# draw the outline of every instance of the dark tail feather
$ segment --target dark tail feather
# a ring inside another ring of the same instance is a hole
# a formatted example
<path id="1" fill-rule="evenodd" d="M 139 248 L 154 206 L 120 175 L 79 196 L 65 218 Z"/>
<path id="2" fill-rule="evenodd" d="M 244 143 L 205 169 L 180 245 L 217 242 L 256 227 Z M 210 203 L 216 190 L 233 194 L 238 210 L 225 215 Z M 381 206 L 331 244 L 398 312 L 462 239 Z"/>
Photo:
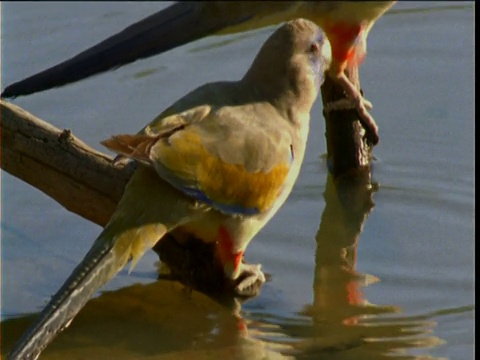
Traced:
<path id="1" fill-rule="evenodd" d="M 8 98 L 31 94 L 77 81 L 102 72 L 128 64 L 137 60 L 161 53 L 213 33 L 227 25 L 220 17 L 208 20 L 204 15 L 205 2 L 182 2 L 173 5 L 150 16 L 126 28 L 122 31 L 66 61 L 6 87 L 0 97 Z"/>

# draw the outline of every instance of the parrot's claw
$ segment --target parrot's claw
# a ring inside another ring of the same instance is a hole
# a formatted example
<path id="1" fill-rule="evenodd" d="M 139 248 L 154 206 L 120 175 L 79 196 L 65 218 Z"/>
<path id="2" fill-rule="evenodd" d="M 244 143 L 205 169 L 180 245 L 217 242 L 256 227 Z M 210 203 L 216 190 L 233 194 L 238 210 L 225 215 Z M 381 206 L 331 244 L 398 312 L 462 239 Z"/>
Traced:
<path id="1" fill-rule="evenodd" d="M 265 283 L 266 279 L 264 274 L 261 270 L 261 264 L 249 264 L 241 263 L 240 266 L 240 275 L 237 280 L 239 280 L 234 289 L 236 295 L 241 296 L 249 297 L 256 296 L 259 292 L 263 283 Z"/>
<path id="2" fill-rule="evenodd" d="M 372 103 L 364 98 L 362 94 L 353 84 L 347 77 L 343 71 L 338 73 L 334 73 L 334 77 L 336 80 L 342 87 L 346 94 L 348 99 L 352 102 L 352 104 L 356 109 L 358 113 L 360 119 L 363 125 L 367 132 L 367 137 L 373 145 L 376 145 L 379 141 L 378 127 L 375 122 L 375 121 L 368 111 L 372 109 L 373 107 Z"/>
<path id="3" fill-rule="evenodd" d="M 360 98 L 352 99 L 357 110 L 361 121 L 367 132 L 367 136 L 374 146 L 379 142 L 379 138 L 378 127 L 374 119 L 368 111 L 374 107 L 371 102 L 362 97 L 358 97 Z"/>
<path id="4" fill-rule="evenodd" d="M 363 104 L 367 110 L 372 110 L 373 108 L 373 104 L 368 100 L 362 97 L 362 100 Z"/>

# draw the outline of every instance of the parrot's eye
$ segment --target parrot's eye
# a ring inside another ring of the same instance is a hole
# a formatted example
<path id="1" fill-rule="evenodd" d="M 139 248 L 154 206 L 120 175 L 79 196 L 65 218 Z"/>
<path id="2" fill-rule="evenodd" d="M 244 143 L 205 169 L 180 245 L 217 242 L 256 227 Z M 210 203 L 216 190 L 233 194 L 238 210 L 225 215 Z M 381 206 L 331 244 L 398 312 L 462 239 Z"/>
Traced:
<path id="1" fill-rule="evenodd" d="M 320 48 L 320 46 L 318 42 L 313 42 L 312 44 L 311 42 L 308 52 L 311 53 L 315 53 L 319 52 Z"/>

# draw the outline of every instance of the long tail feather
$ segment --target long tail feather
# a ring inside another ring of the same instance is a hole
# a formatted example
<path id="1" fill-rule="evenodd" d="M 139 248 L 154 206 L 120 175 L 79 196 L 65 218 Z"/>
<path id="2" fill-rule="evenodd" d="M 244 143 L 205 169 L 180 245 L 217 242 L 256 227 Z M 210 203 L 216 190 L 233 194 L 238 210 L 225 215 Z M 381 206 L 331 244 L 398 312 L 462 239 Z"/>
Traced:
<path id="1" fill-rule="evenodd" d="M 6 87 L 0 96 L 7 98 L 31 94 L 74 82 L 102 72 L 128 64 L 137 60 L 161 53 L 211 34 L 225 26 L 221 17 L 207 21 L 202 14 L 204 4 L 200 2 L 180 2 L 158 12 L 130 26 L 92 47 L 63 62 L 34 75 Z"/>
<path id="2" fill-rule="evenodd" d="M 94 246 L 87 254 L 84 259 L 77 267 L 41 313 L 35 322 L 20 339 L 9 354 L 8 359 L 36 359 L 44 348 L 49 344 L 58 333 L 68 326 L 71 321 L 95 292 L 112 278 L 126 263 L 113 250 L 114 242 L 102 242 L 102 246 Z"/>
<path id="3" fill-rule="evenodd" d="M 163 211 L 162 201 L 172 201 L 174 195 L 166 194 L 155 172 L 147 168 L 139 168 L 131 178 L 113 216 L 82 261 L 75 269 L 63 285 L 53 297 L 31 326 L 15 345 L 7 358 L 14 360 L 25 360 L 36 359 L 44 348 L 55 338 L 58 333 L 67 327 L 72 320 L 96 291 L 111 280 L 130 260 L 133 267 L 144 253 L 156 243 L 167 232 L 167 228 L 160 219 L 166 219 L 173 223 L 176 218 L 172 213 L 170 221 L 168 215 L 172 210 Z"/>
<path id="4" fill-rule="evenodd" d="M 224 32 L 228 33 L 247 30 L 280 22 L 287 19 L 284 14 L 275 16 L 276 12 L 289 11 L 292 6 L 291 2 L 232 2 L 199 2 L 182 2 L 176 3 L 154 14 L 131 25 L 120 32 L 67 60 L 32 76 L 7 86 L 2 93 L 1 97 L 10 98 L 34 93 L 65 85 L 111 69 L 117 68 L 135 61 L 168 51 L 174 48 L 213 34 Z M 251 24 L 251 19 L 257 19 L 257 24 Z"/>

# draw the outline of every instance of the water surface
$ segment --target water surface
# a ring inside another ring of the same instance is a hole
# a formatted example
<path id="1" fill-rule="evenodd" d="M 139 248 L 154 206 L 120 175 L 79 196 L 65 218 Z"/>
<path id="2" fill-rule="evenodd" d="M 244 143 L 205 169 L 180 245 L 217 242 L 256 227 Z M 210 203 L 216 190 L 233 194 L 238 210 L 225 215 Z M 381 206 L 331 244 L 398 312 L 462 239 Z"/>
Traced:
<path id="1" fill-rule="evenodd" d="M 89 303 L 72 324 L 44 353 L 43 359 L 67 358 L 218 359 L 298 358 L 303 359 L 473 359 L 474 143 L 473 2 L 401 2 L 377 22 L 369 37 L 368 56 L 361 69 L 361 82 L 380 128 L 381 142 L 374 150 L 376 159 L 372 175 L 379 188 L 374 193 L 346 194 L 340 203 L 329 178 L 322 155 L 326 152 L 321 100 L 314 107 L 306 158 L 297 185 L 283 208 L 255 238 L 246 253 L 248 262 L 259 262 L 272 277 L 258 297 L 242 304 L 241 308 L 228 308 L 199 293 L 187 291 L 177 283 L 157 281 L 157 256 L 149 251 L 129 276 L 125 270 L 105 287 L 101 295 Z M 98 142 L 113 134 L 135 132 L 178 98 L 204 82 L 237 79 L 244 74 L 264 40 L 276 27 L 240 34 L 208 38 L 69 86 L 15 99 L 14 103 L 61 128 L 68 128 L 89 144 L 104 152 Z M 65 210 L 46 195 L 2 171 L 2 354 L 28 325 L 28 313 L 39 312 L 91 245 L 101 228 Z M 69 57 L 163 7 L 168 3 L 6 3 L 2 3 L 2 88 Z"/>

